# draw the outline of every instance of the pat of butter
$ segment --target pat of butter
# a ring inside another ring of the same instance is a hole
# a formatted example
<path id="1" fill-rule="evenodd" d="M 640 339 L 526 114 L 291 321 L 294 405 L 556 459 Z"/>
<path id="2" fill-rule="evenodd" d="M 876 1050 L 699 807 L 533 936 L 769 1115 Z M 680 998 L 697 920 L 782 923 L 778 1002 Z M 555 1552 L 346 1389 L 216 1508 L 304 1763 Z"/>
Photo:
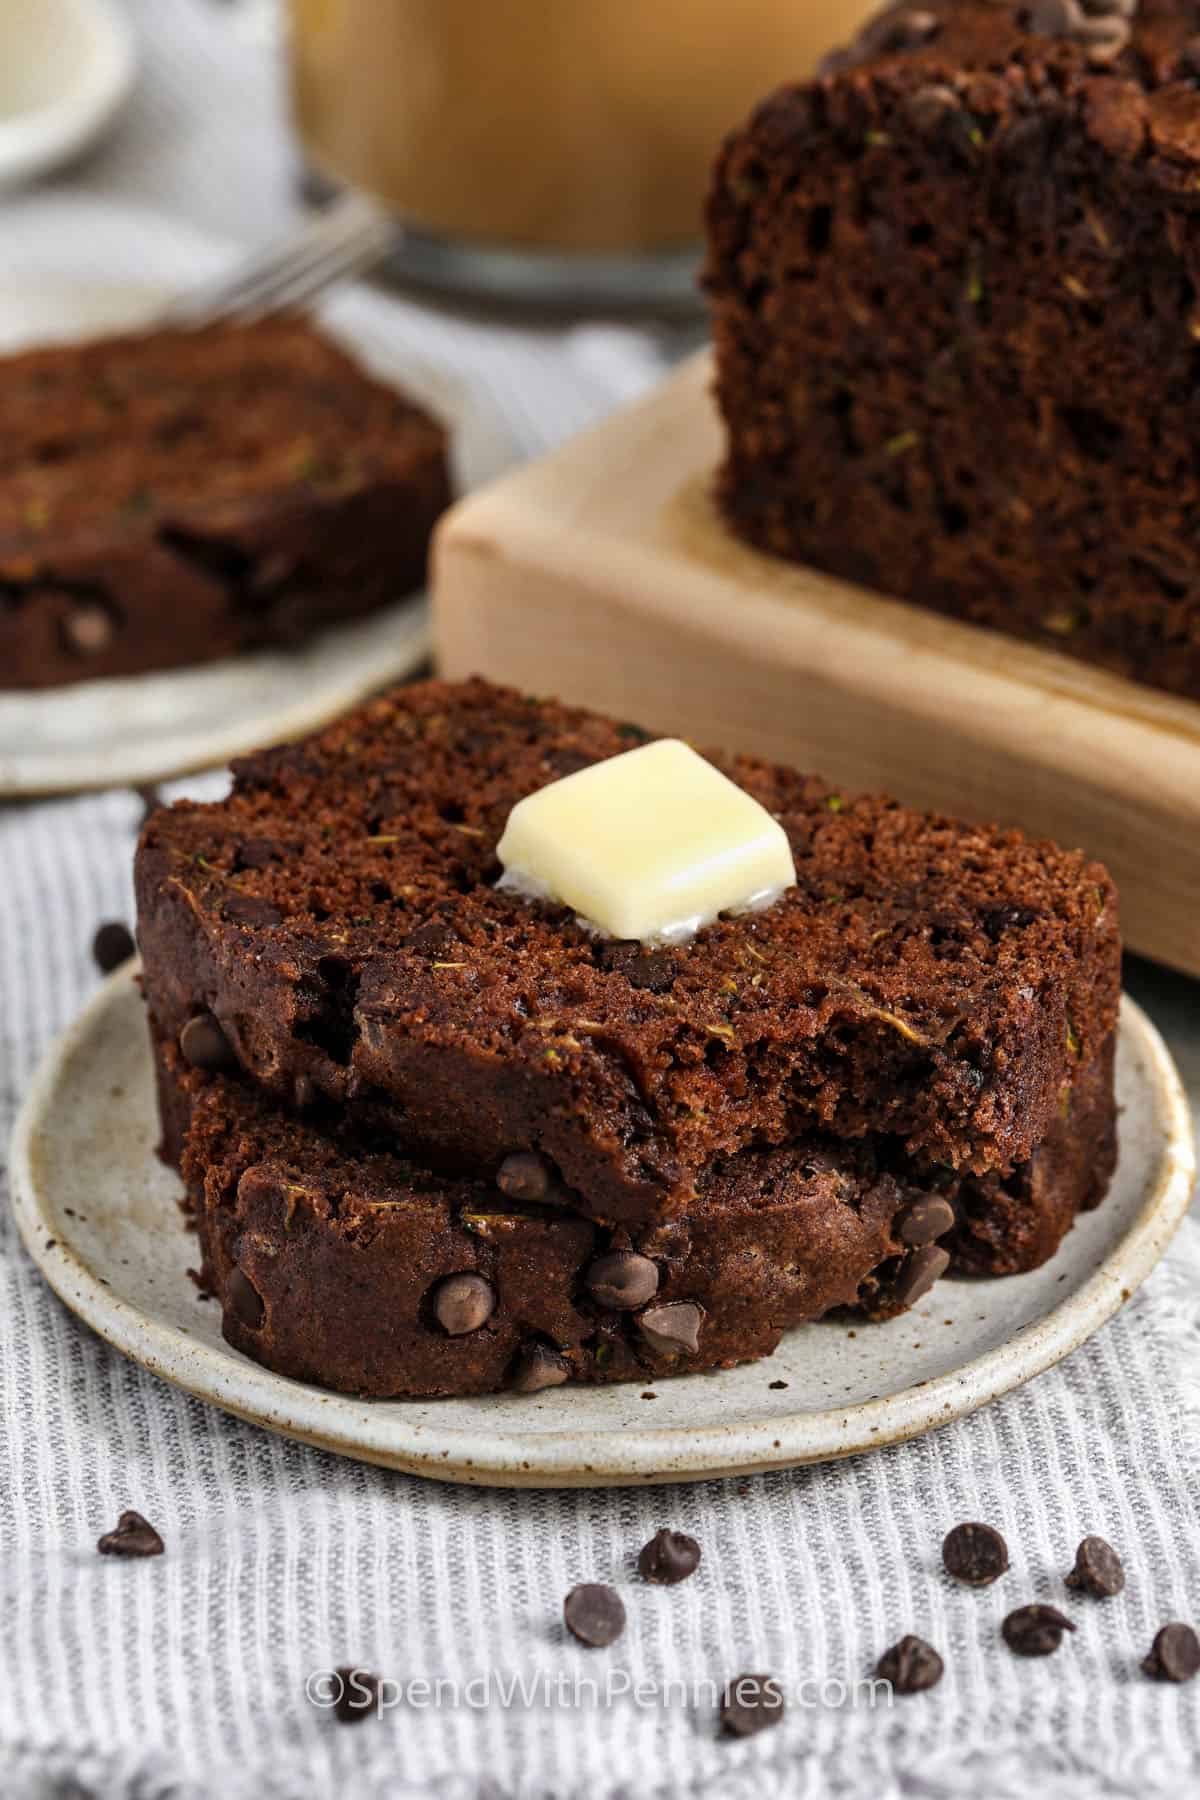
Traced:
<path id="1" fill-rule="evenodd" d="M 772 903 L 796 879 L 793 859 L 784 829 L 759 803 L 681 741 L 668 739 L 651 743 L 566 776 L 520 801 L 512 810 L 497 852 L 506 872 L 500 885 L 537 897 L 550 897 L 572 908 L 583 920 L 618 938 L 654 942 L 681 942 L 723 911 L 755 909 Z"/>

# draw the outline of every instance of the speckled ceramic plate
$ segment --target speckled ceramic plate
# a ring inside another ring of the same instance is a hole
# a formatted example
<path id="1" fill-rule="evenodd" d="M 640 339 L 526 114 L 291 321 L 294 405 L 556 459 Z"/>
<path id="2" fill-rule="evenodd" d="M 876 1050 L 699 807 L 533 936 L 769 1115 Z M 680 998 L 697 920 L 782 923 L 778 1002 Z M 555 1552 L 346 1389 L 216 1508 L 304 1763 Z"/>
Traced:
<path id="1" fill-rule="evenodd" d="M 1157 1032 L 1133 1001 L 1124 1001 L 1118 1069 L 1122 1146 L 1115 1186 L 1100 1210 L 1079 1221 L 1055 1260 L 1035 1274 L 994 1282 L 943 1280 L 913 1312 L 883 1325 L 822 1322 L 789 1333 L 772 1359 L 735 1370 L 627 1386 L 428 1402 L 360 1402 L 271 1374 L 224 1344 L 215 1305 L 201 1301 L 186 1272 L 197 1251 L 176 1210 L 180 1184 L 153 1156 L 157 1130 L 143 1009 L 129 966 L 112 977 L 39 1070 L 15 1129 L 11 1160 L 16 1217 L 28 1250 L 63 1301 L 107 1340 L 157 1374 L 245 1419 L 337 1452 L 421 1475 L 501 1486 L 597 1486 L 693 1479 L 831 1459 L 920 1434 L 986 1404 L 1053 1365 L 1113 1315 L 1158 1261 L 1187 1208 L 1196 1171 L 1189 1112 L 1177 1073 Z"/>
<path id="2" fill-rule="evenodd" d="M 413 674 L 431 651 L 426 597 L 407 596 L 360 621 L 323 632 L 296 651 L 256 653 L 201 667 L 89 682 L 34 692 L 0 691 L 0 797 L 150 782 L 226 761 L 234 755 L 317 728 L 384 684 Z M 454 378 L 398 350 L 389 327 L 387 299 L 359 286 L 333 296 L 321 314 L 325 322 L 382 380 L 391 380 L 424 403 L 451 428 L 456 489 L 465 492 L 500 473 L 516 453 L 496 416 Z M 159 283 L 113 283 L 49 274 L 0 283 L 0 353 L 33 342 L 79 338 L 151 319 L 172 290 Z M 211 266 L 201 258 L 199 275 Z"/>

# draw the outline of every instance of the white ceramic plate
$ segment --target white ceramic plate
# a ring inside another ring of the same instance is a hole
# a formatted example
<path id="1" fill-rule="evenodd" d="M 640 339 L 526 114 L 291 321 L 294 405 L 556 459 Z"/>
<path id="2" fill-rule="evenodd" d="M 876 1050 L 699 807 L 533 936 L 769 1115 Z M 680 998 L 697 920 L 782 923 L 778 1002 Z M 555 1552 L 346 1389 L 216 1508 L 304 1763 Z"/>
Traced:
<path id="1" fill-rule="evenodd" d="M 826 1460 L 911 1437 L 972 1411 L 1042 1372 L 1082 1342 L 1120 1307 L 1156 1263 L 1188 1207 L 1196 1166 L 1189 1114 L 1177 1073 L 1156 1030 L 1132 1001 L 1124 1001 L 1118 1067 L 1122 1146 L 1115 1186 L 1100 1209 L 1078 1222 L 1055 1260 L 1031 1275 L 999 1281 L 942 1281 L 914 1311 L 884 1325 L 823 1322 L 791 1332 L 771 1359 L 735 1370 L 646 1384 L 431 1402 L 360 1402 L 271 1374 L 224 1344 L 214 1303 L 201 1302 L 185 1271 L 197 1252 L 177 1213 L 178 1183 L 154 1158 L 157 1127 L 143 1011 L 130 965 L 111 978 L 40 1068 L 15 1129 L 11 1160 L 17 1222 L 31 1255 L 65 1303 L 105 1338 L 155 1373 L 243 1418 L 333 1451 L 425 1476 L 502 1486 L 597 1486 L 693 1479 Z"/>
<path id="2" fill-rule="evenodd" d="M 258 652 L 210 665 L 28 692 L 0 691 L 0 797 L 150 782 L 217 764 L 259 746 L 314 730 L 379 687 L 412 674 L 431 651 L 425 596 L 409 596 L 353 624 L 325 631 L 295 652 Z M 515 455 L 510 439 L 492 412 L 452 377 L 397 350 L 388 328 L 387 299 L 365 288 L 348 288 L 332 298 L 321 313 L 325 323 L 382 379 L 394 381 L 425 404 L 451 428 L 456 490 L 465 492 L 502 472 Z M 25 343 L 78 338 L 145 322 L 172 291 L 163 285 L 98 282 L 47 274 L 0 284 L 0 354 Z"/>

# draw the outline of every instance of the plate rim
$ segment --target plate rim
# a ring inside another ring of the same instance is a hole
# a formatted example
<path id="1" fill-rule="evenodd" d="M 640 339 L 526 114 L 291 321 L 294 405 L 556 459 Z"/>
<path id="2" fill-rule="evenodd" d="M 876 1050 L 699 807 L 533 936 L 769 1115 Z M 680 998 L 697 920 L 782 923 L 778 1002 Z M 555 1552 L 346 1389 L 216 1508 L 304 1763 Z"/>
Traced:
<path id="1" fill-rule="evenodd" d="M 1162 1136 L 1157 1162 L 1147 1175 L 1141 1205 L 1121 1240 L 1059 1305 L 988 1351 L 937 1377 L 882 1397 L 812 1412 L 728 1424 L 580 1433 L 569 1427 L 542 1434 L 497 1430 L 431 1432 L 403 1419 L 398 1402 L 361 1401 L 275 1374 L 223 1344 L 213 1346 L 145 1314 L 106 1286 L 40 1208 L 38 1161 L 58 1083 L 100 1019 L 133 982 L 140 967 L 135 958 L 113 973 L 44 1053 L 13 1124 L 9 1160 L 14 1218 L 27 1252 L 59 1299 L 99 1336 L 157 1376 L 245 1421 L 331 1452 L 426 1478 L 505 1488 L 588 1488 L 706 1480 L 829 1461 L 904 1441 L 967 1415 L 1043 1373 L 1085 1341 L 1126 1303 L 1160 1260 L 1188 1210 L 1197 1172 L 1189 1101 L 1170 1053 L 1153 1022 L 1129 995 L 1122 995 L 1120 1029 L 1134 1040 Z M 539 1407 L 571 1404 L 568 1389 L 537 1402 Z M 619 1439 L 619 1448 L 589 1452 L 581 1446 Z M 360 1419 L 337 1420 L 348 1408 L 358 1408 Z"/>

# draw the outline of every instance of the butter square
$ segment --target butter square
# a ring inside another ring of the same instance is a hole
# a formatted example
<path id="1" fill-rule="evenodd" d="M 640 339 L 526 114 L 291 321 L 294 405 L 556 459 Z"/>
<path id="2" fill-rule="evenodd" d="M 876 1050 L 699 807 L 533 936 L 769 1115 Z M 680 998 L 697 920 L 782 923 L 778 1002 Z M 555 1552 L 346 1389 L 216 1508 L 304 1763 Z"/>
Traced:
<path id="1" fill-rule="evenodd" d="M 498 849 L 505 887 L 566 904 L 584 920 L 615 937 L 650 942 L 681 942 L 722 912 L 766 906 L 796 880 L 788 838 L 779 823 L 760 804 L 683 742 L 664 738 L 568 775 L 523 799 L 512 810 Z"/>

